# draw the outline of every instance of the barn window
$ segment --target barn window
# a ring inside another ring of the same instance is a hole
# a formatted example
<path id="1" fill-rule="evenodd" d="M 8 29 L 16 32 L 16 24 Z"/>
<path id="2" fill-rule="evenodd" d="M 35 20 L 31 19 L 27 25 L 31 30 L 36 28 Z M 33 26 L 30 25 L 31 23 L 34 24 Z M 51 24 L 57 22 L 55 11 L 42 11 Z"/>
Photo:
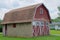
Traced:
<path id="1" fill-rule="evenodd" d="M 40 8 L 40 14 L 43 14 L 43 10 L 44 9 Z"/>
<path id="2" fill-rule="evenodd" d="M 16 24 L 13 24 L 13 28 L 16 28 Z"/>
<path id="3" fill-rule="evenodd" d="M 46 26 L 48 26 L 48 24 L 50 23 L 46 22 Z"/>
<path id="4" fill-rule="evenodd" d="M 39 21 L 34 21 L 33 20 L 32 25 L 37 26 L 39 25 Z"/>
<path id="5" fill-rule="evenodd" d="M 5 27 L 7 27 L 7 24 L 5 24 Z"/>
<path id="6" fill-rule="evenodd" d="M 36 25 L 35 20 L 34 22 L 33 20 L 32 25 Z"/>
<path id="7" fill-rule="evenodd" d="M 36 26 L 40 25 L 39 24 L 39 21 L 36 21 Z"/>
<path id="8" fill-rule="evenodd" d="M 40 26 L 44 26 L 44 21 L 41 21 L 39 22 Z"/>

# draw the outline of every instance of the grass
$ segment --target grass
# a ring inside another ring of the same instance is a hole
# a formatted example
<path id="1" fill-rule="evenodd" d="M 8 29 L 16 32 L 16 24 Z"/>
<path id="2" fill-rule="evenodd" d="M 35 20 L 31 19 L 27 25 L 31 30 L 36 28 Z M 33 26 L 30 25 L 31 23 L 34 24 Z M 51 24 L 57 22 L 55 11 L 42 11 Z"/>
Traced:
<path id="1" fill-rule="evenodd" d="M 27 38 L 18 38 L 12 37 L 14 38 L 10 37 L 3 37 L 1 34 L 0 36 L 0 40 L 60 40 L 60 36 L 52 36 L 54 35 L 46 36 L 37 37 Z"/>
<path id="2" fill-rule="evenodd" d="M 60 34 L 60 30 L 50 30 L 50 34 Z"/>
<path id="3" fill-rule="evenodd" d="M 29 38 L 21 38 L 9 37 L 4 37 L 1 33 L 0 35 L 0 40 L 60 40 L 60 36 L 51 35 L 47 36 L 42 36 Z M 60 31 L 51 30 L 50 33 L 53 34 L 60 34 Z"/>

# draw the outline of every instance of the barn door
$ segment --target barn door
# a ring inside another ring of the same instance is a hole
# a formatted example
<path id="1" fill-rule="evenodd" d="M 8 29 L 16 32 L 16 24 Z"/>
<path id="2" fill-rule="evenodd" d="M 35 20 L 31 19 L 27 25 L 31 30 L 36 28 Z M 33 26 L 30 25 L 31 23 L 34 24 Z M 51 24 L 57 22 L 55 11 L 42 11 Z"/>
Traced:
<path id="1" fill-rule="evenodd" d="M 7 24 L 5 24 L 5 37 L 7 34 Z"/>
<path id="2" fill-rule="evenodd" d="M 43 27 L 44 33 L 44 35 L 48 35 L 49 33 L 49 28 L 48 24 L 50 23 L 46 22 L 44 24 L 44 29 Z"/>
<path id="3" fill-rule="evenodd" d="M 33 26 L 33 36 L 38 36 L 40 33 L 39 22 L 35 22 Z"/>
<path id="4" fill-rule="evenodd" d="M 42 21 L 35 21 L 33 24 L 33 36 L 45 35 L 48 35 L 49 33 L 49 31 L 48 22 Z"/>
<path id="5" fill-rule="evenodd" d="M 33 26 L 33 36 L 39 36 L 40 35 L 40 31 L 39 26 Z"/>
<path id="6" fill-rule="evenodd" d="M 47 31 L 47 35 L 49 35 L 49 22 L 46 22 Z"/>
<path id="7" fill-rule="evenodd" d="M 35 36 L 44 35 L 43 26 L 44 28 L 44 21 L 35 21 L 33 27 L 33 35 Z"/>

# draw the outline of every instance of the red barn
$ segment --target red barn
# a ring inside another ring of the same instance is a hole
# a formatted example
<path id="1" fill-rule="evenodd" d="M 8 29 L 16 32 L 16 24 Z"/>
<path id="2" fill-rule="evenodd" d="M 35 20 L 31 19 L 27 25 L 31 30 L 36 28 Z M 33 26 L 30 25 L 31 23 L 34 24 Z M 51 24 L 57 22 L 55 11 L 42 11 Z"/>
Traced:
<path id="1" fill-rule="evenodd" d="M 49 23 L 51 22 L 49 13 L 48 9 L 43 5 L 45 4 L 40 3 L 42 4 L 38 4 L 25 7 L 16 9 L 10 11 L 5 14 L 3 22 L 2 21 L 3 27 L 3 35 L 6 36 L 12 36 L 23 37 L 27 37 L 40 36 L 49 35 Z"/>

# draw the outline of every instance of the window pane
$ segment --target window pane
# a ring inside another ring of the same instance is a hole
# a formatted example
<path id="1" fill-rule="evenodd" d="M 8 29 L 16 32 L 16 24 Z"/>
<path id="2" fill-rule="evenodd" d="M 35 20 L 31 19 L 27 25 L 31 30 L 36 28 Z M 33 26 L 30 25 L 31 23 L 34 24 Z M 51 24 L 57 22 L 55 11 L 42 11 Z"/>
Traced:
<path id="1" fill-rule="evenodd" d="M 13 24 L 14 29 L 16 26 L 16 24 Z"/>
<path id="2" fill-rule="evenodd" d="M 36 25 L 35 20 L 34 22 L 33 20 L 32 25 Z"/>
<path id="3" fill-rule="evenodd" d="M 37 20 L 36 25 L 37 26 L 39 26 L 39 22 Z"/>
<path id="4" fill-rule="evenodd" d="M 50 23 L 46 22 L 46 26 L 48 26 L 48 24 Z"/>
<path id="5" fill-rule="evenodd" d="M 41 21 L 39 22 L 40 26 L 44 26 L 44 21 Z"/>
<path id="6" fill-rule="evenodd" d="M 44 9 L 40 8 L 40 14 L 43 14 L 43 10 Z"/>

